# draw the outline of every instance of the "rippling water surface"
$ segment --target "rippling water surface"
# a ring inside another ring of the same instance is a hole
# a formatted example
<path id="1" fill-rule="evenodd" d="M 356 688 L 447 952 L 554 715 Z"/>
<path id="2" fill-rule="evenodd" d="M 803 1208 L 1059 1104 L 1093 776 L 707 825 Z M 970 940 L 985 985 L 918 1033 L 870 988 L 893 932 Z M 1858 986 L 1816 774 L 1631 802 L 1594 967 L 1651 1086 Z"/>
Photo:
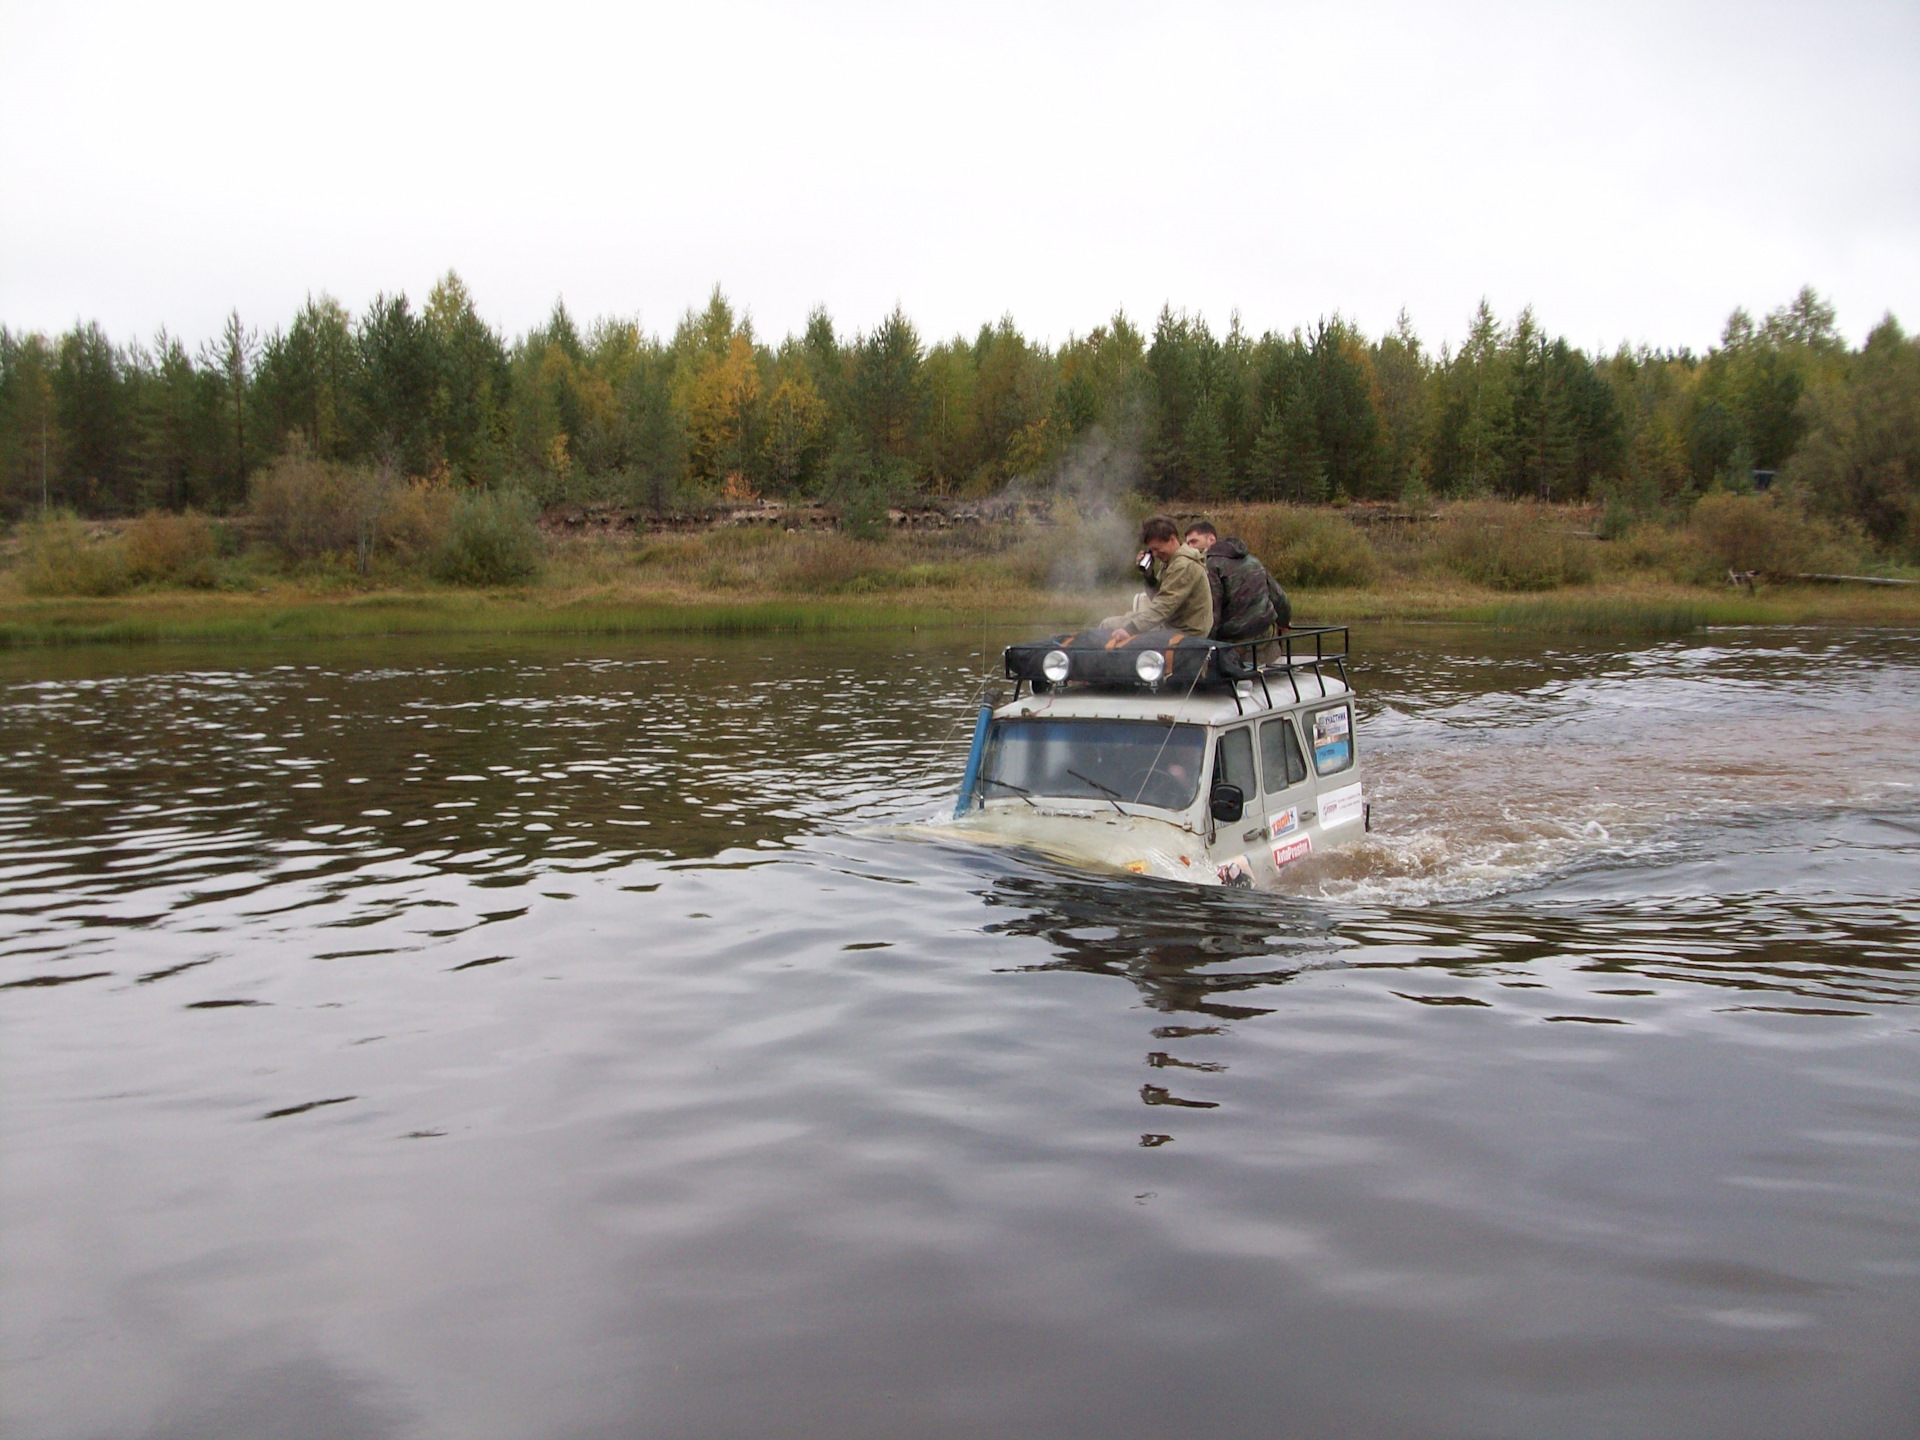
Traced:
<path id="1" fill-rule="evenodd" d="M 1357 635 L 1373 834 L 1361 847 L 1289 867 L 1287 894 L 1252 894 L 1105 877 L 922 837 L 954 786 L 981 661 L 978 637 L 98 652 L 0 658 L 0 1416 L 16 1437 L 1503 1436 L 1913 1436 L 1920 1399 L 1920 638 L 1714 631 L 1681 642 L 1585 644 L 1433 628 Z"/>

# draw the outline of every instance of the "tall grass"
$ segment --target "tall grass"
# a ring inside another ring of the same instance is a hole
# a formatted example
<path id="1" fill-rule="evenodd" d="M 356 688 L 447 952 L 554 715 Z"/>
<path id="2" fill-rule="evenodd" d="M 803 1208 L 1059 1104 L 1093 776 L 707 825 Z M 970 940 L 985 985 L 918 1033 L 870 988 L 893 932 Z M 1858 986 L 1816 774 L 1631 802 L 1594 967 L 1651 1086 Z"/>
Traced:
<path id="1" fill-rule="evenodd" d="M 557 605 L 486 595 L 450 593 L 437 596 L 370 596 L 303 604 L 214 596 L 160 607 L 123 601 L 79 601 L 0 616 L 0 649 L 72 644 L 158 642 L 232 642 L 342 639 L 420 635 L 579 635 L 831 633 L 977 625 L 982 621 L 1054 624 L 1063 617 L 1047 607 L 986 605 L 969 609 L 937 604 L 905 606 L 890 598 L 854 598 L 825 602 L 800 600 L 694 604 L 661 602 L 623 604 L 594 601 Z"/>
<path id="2" fill-rule="evenodd" d="M 1577 533 L 1564 514 L 1543 506 L 1482 501 L 1450 506 L 1432 536 L 1432 555 L 1440 567 L 1457 577 L 1492 590 L 1510 592 L 1544 591 L 1591 582 L 1596 568 L 1595 539 Z"/>
<path id="3" fill-rule="evenodd" d="M 1283 587 L 1313 589 L 1369 586 L 1380 575 L 1380 559 L 1367 538 L 1337 512 L 1292 506 L 1250 506 L 1222 508 L 1214 522 L 1223 535 L 1232 533 L 1245 542 Z"/>

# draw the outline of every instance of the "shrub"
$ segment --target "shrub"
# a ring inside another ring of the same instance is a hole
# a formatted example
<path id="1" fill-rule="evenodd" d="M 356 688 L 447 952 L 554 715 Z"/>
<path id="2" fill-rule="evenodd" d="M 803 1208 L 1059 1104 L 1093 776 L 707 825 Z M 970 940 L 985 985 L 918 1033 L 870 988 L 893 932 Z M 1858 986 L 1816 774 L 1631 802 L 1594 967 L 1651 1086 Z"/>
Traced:
<path id="1" fill-rule="evenodd" d="M 1299 507 L 1277 506 L 1224 513 L 1215 520 L 1222 534 L 1236 534 L 1284 587 L 1314 588 L 1361 587 L 1370 584 L 1378 574 L 1379 558 L 1366 537 L 1340 515 Z"/>
<path id="2" fill-rule="evenodd" d="M 350 550 L 357 552 L 363 573 L 378 538 L 381 517 L 398 483 L 395 474 L 389 469 L 339 465 L 296 451 L 281 456 L 267 469 L 256 474 L 249 483 L 250 508 L 272 543 L 291 559 L 306 560 Z"/>
<path id="3" fill-rule="evenodd" d="M 139 517 L 123 538 L 127 575 L 135 583 L 180 584 L 201 588 L 213 586 L 215 579 L 213 564 L 218 546 L 214 528 L 205 517 L 190 512 L 176 516 L 162 511 L 150 511 Z"/>
<path id="4" fill-rule="evenodd" d="M 841 527 L 848 536 L 858 540 L 871 541 L 886 533 L 890 518 L 887 492 L 880 486 L 875 484 L 852 486 L 844 493 L 839 505 Z"/>
<path id="5" fill-rule="evenodd" d="M 447 539 L 458 499 L 457 493 L 450 484 L 438 479 L 417 479 L 404 487 L 396 488 L 390 496 L 379 524 L 381 545 L 406 561 L 424 560 L 435 555 Z"/>
<path id="6" fill-rule="evenodd" d="M 1697 551 L 1696 579 L 1714 580 L 1726 571 L 1794 574 L 1817 568 L 1817 557 L 1832 537 L 1793 506 L 1766 495 L 1715 493 L 1703 497 L 1694 507 L 1685 528 Z"/>
<path id="7" fill-rule="evenodd" d="M 521 495 L 480 491 L 460 497 L 452 509 L 448 530 L 434 557 L 433 574 L 444 583 L 472 586 L 491 586 L 521 583 L 533 578 L 539 571 L 545 548 L 535 523 L 531 502 Z"/>
<path id="8" fill-rule="evenodd" d="M 124 546 L 119 540 L 94 541 L 83 523 L 69 511 L 58 511 L 35 519 L 22 527 L 21 587 L 29 594 L 48 596 L 102 596 L 123 592 L 130 584 Z"/>
<path id="9" fill-rule="evenodd" d="M 1635 524 L 1622 536 L 1605 547 L 1602 553 L 1612 569 L 1620 572 L 1649 571 L 1683 581 L 1702 578 L 1705 570 L 1696 545 L 1684 530 L 1650 520 Z"/>
<path id="10" fill-rule="evenodd" d="M 1436 554 L 1443 567 L 1461 578 L 1499 591 L 1540 591 L 1591 582 L 1595 569 L 1594 541 L 1573 532 L 1571 521 L 1542 506 L 1481 501 L 1463 503 L 1449 508 L 1436 539 Z"/>

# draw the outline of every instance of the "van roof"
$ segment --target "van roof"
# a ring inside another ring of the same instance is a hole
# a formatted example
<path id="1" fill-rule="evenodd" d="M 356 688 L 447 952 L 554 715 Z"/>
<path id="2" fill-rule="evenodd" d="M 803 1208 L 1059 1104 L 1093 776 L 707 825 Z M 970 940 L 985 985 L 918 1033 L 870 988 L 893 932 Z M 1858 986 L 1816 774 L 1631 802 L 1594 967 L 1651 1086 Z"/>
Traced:
<path id="1" fill-rule="evenodd" d="M 1336 674 L 1301 676 L 1298 700 L 1284 675 L 1269 678 L 1268 687 L 1273 704 L 1269 706 L 1257 683 L 1252 686 L 1252 699 L 1241 699 L 1233 690 L 1203 689 L 1186 695 L 1113 689 L 1072 687 L 1023 696 L 996 709 L 995 718 L 1122 719 L 1224 726 L 1244 717 L 1280 713 L 1351 695 L 1350 689 Z"/>

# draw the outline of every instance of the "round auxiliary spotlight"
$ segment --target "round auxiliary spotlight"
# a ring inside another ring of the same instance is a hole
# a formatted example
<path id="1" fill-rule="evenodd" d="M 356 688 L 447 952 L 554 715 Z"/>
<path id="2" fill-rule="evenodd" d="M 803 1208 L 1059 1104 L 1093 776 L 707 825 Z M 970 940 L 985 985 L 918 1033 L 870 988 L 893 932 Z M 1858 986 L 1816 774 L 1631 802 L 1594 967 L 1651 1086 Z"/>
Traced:
<path id="1" fill-rule="evenodd" d="M 1148 684 L 1157 684 L 1162 677 L 1166 668 L 1164 657 L 1158 650 L 1147 650 L 1141 652 L 1136 659 L 1134 668 L 1139 679 Z"/>
<path id="2" fill-rule="evenodd" d="M 1047 680 L 1055 684 L 1061 684 L 1066 681 L 1070 672 L 1071 661 L 1067 652 L 1061 648 L 1048 653 L 1044 658 L 1041 666 L 1043 674 Z"/>

